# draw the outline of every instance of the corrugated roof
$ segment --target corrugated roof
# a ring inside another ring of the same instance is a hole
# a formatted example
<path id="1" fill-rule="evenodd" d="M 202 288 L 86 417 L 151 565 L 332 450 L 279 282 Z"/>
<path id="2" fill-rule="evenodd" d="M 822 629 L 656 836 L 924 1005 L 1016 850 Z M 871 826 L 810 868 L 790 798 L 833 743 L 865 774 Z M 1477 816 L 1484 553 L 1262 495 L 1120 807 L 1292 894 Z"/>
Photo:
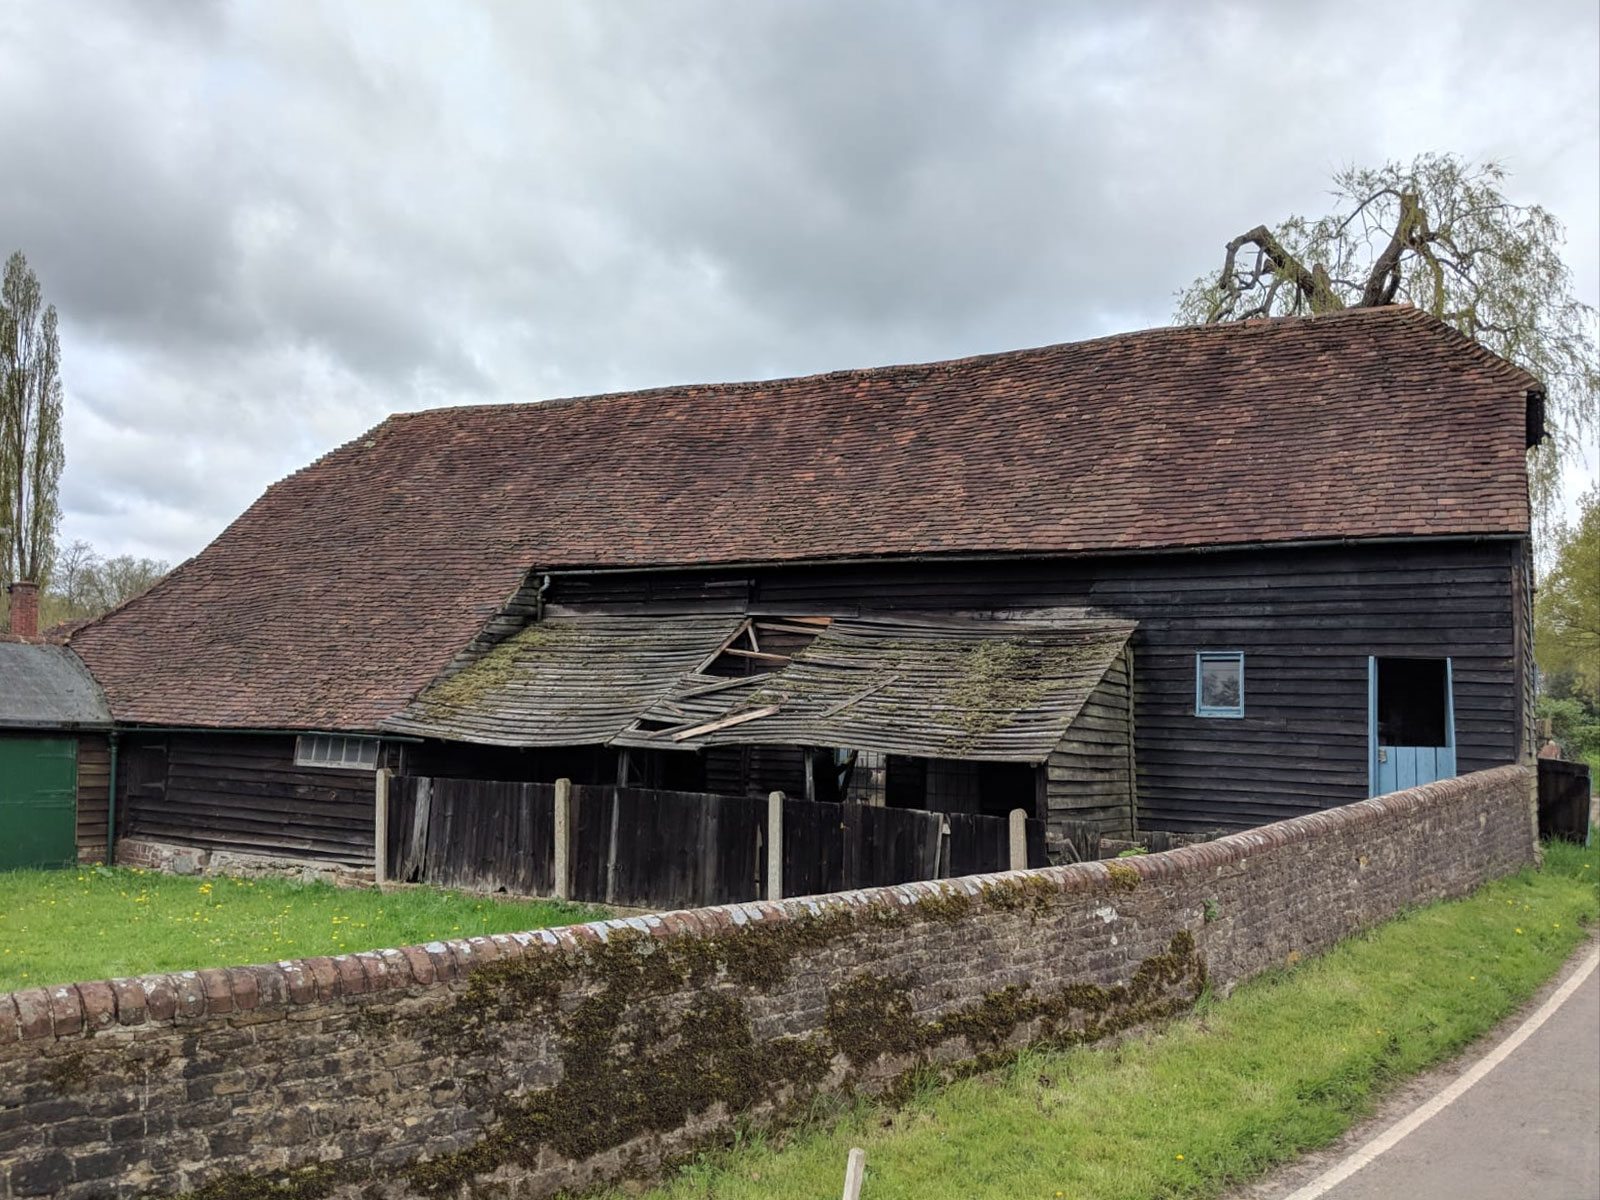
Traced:
<path id="1" fill-rule="evenodd" d="M 43 644 L 0 642 L 0 728 L 55 729 L 108 729 L 112 717 L 104 696 L 77 655 L 65 647 Z"/>
<path id="2" fill-rule="evenodd" d="M 1090 619 L 1039 621 L 941 621 L 930 619 L 837 619 L 781 668 L 740 679 L 701 672 L 744 625 L 744 618 L 563 616 L 535 624 L 456 675 L 432 687 L 387 727 L 397 732 L 511 746 L 549 746 L 600 743 L 690 751 L 712 745 L 769 744 L 845 747 L 933 757 L 1039 762 L 1055 748 L 1134 630 L 1133 623 Z"/>
<path id="3" fill-rule="evenodd" d="M 431 687 L 384 727 L 393 732 L 507 746 L 565 746 L 607 743 L 675 687 L 681 678 L 711 657 L 743 625 L 743 617 L 725 616 L 671 618 L 590 616 L 574 617 L 552 616 L 526 627 L 463 669 Z"/>
<path id="4" fill-rule="evenodd" d="M 213 543 L 143 596 L 72 636 L 122 721 L 311 729 L 370 729 L 405 706 L 515 593 L 529 568 L 648 567 L 945 554 L 1074 554 L 1310 540 L 1528 532 L 1523 409 L 1533 378 L 1418 310 L 1386 308 L 1299 319 L 1165 329 L 954 361 L 739 384 L 679 387 L 572 401 L 446 409 L 397 416 L 273 487 Z"/>

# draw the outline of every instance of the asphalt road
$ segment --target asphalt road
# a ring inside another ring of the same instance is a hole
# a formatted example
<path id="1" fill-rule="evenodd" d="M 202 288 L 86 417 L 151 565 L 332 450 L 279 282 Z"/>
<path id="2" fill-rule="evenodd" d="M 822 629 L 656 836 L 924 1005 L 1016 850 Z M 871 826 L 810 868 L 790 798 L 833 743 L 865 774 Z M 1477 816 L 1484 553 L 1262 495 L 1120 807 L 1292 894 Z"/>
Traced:
<path id="1" fill-rule="evenodd" d="M 1324 1200 L 1600 1200 L 1600 973 L 1598 969 L 1525 1041 L 1450 1104 L 1350 1176 L 1323 1192 L 1303 1175 L 1264 1194 L 1285 1198 L 1305 1187 Z M 1389 1120 L 1347 1147 L 1347 1153 L 1360 1150 L 1364 1142 L 1433 1097 L 1423 1093 L 1406 1112 L 1386 1114 Z M 1493 1043 L 1465 1061 L 1453 1075 L 1436 1078 L 1435 1094 L 1493 1050 Z M 1340 1164 L 1337 1157 L 1323 1164 L 1324 1171 Z M 1577 961 L 1589 958 L 1587 946 Z"/>

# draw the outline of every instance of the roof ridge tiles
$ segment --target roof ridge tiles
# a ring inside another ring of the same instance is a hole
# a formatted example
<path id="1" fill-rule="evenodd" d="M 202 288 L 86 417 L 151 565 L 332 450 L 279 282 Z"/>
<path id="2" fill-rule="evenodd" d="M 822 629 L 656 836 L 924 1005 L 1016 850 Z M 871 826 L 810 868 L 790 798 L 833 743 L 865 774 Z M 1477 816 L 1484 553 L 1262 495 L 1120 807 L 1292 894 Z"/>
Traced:
<path id="1" fill-rule="evenodd" d="M 1259 330 L 1344 322 L 1396 322 L 1409 319 L 1437 333 L 1448 334 L 1456 349 L 1467 349 L 1470 356 L 1498 372 L 1526 379 L 1531 387 L 1540 383 L 1527 371 L 1457 331 L 1445 321 L 1407 302 L 1379 307 L 1347 308 L 1314 315 L 1255 318 L 1246 321 L 1157 326 L 1100 335 L 1085 339 L 971 354 L 946 359 L 918 360 L 758 378 L 690 382 L 522 400 L 490 401 L 465 405 L 446 405 L 396 412 L 361 435 L 335 448 L 294 474 L 310 469 L 322 460 L 364 440 L 390 424 L 445 415 L 505 414 L 537 408 L 550 409 L 593 403 L 740 394 L 853 379 L 877 380 L 919 371 L 947 370 L 1071 351 L 1091 352 L 1094 348 L 1146 340 L 1192 336 L 1226 337 L 1241 329 Z"/>

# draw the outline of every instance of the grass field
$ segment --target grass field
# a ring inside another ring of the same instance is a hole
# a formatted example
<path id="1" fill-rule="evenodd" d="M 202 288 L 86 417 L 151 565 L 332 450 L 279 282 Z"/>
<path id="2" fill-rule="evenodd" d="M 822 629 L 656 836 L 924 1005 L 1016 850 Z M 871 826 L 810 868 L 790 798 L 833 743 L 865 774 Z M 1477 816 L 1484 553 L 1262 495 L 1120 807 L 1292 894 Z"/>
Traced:
<path id="1" fill-rule="evenodd" d="M 1006 1071 L 926 1091 L 900 1111 L 865 1103 L 785 1139 L 749 1138 L 741 1148 L 699 1160 L 654 1196 L 659 1200 L 812 1198 L 838 1193 L 849 1147 L 863 1146 L 868 1164 L 863 1196 L 875 1200 L 951 1200 L 972 1197 L 1114 1200 L 1210 1196 L 1341 1134 L 1393 1084 L 1455 1054 L 1526 1001 L 1587 935 L 1600 913 L 1600 853 L 1556 844 L 1547 849 L 1546 869 L 1489 885 L 1469 899 L 1422 909 L 1294 968 L 1241 985 L 1225 1002 L 1207 998 L 1197 1014 L 1153 1036 L 1109 1048 L 1025 1055 Z"/>
<path id="2" fill-rule="evenodd" d="M 422 888 L 385 892 L 270 880 L 242 880 L 225 877 L 175 877 L 129 869 L 85 868 L 56 871 L 0 872 L 0 990 L 221 965 L 238 965 L 414 944 L 436 939 L 515 931 L 587 920 L 606 915 L 601 909 L 549 901 L 513 902 L 462 896 Z"/>

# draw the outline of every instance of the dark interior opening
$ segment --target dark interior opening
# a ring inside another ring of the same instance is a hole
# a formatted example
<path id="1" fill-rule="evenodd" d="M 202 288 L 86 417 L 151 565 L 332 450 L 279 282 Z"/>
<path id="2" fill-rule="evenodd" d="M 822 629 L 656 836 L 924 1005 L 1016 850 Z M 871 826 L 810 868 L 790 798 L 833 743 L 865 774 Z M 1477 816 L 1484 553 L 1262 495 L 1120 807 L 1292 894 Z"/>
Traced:
<path id="1" fill-rule="evenodd" d="M 885 794 L 887 806 L 920 809 L 926 808 L 928 760 L 914 756 L 889 755 L 886 764 Z"/>
<path id="2" fill-rule="evenodd" d="M 1379 658 L 1377 662 L 1377 700 L 1378 740 L 1381 745 L 1400 747 L 1441 747 L 1446 745 L 1448 704 L 1446 660 L 1440 659 Z"/>
<path id="3" fill-rule="evenodd" d="M 703 754 L 665 751 L 653 752 L 659 763 L 658 785 L 662 790 L 689 792 L 706 792 L 706 766 Z M 635 750 L 636 755 L 642 752 Z"/>
<path id="4" fill-rule="evenodd" d="M 933 759 L 890 755 L 887 764 L 886 802 L 891 806 L 946 812 L 978 813 L 1003 817 L 1017 807 L 1033 814 L 1036 804 L 1035 768 L 1025 763 Z"/>

